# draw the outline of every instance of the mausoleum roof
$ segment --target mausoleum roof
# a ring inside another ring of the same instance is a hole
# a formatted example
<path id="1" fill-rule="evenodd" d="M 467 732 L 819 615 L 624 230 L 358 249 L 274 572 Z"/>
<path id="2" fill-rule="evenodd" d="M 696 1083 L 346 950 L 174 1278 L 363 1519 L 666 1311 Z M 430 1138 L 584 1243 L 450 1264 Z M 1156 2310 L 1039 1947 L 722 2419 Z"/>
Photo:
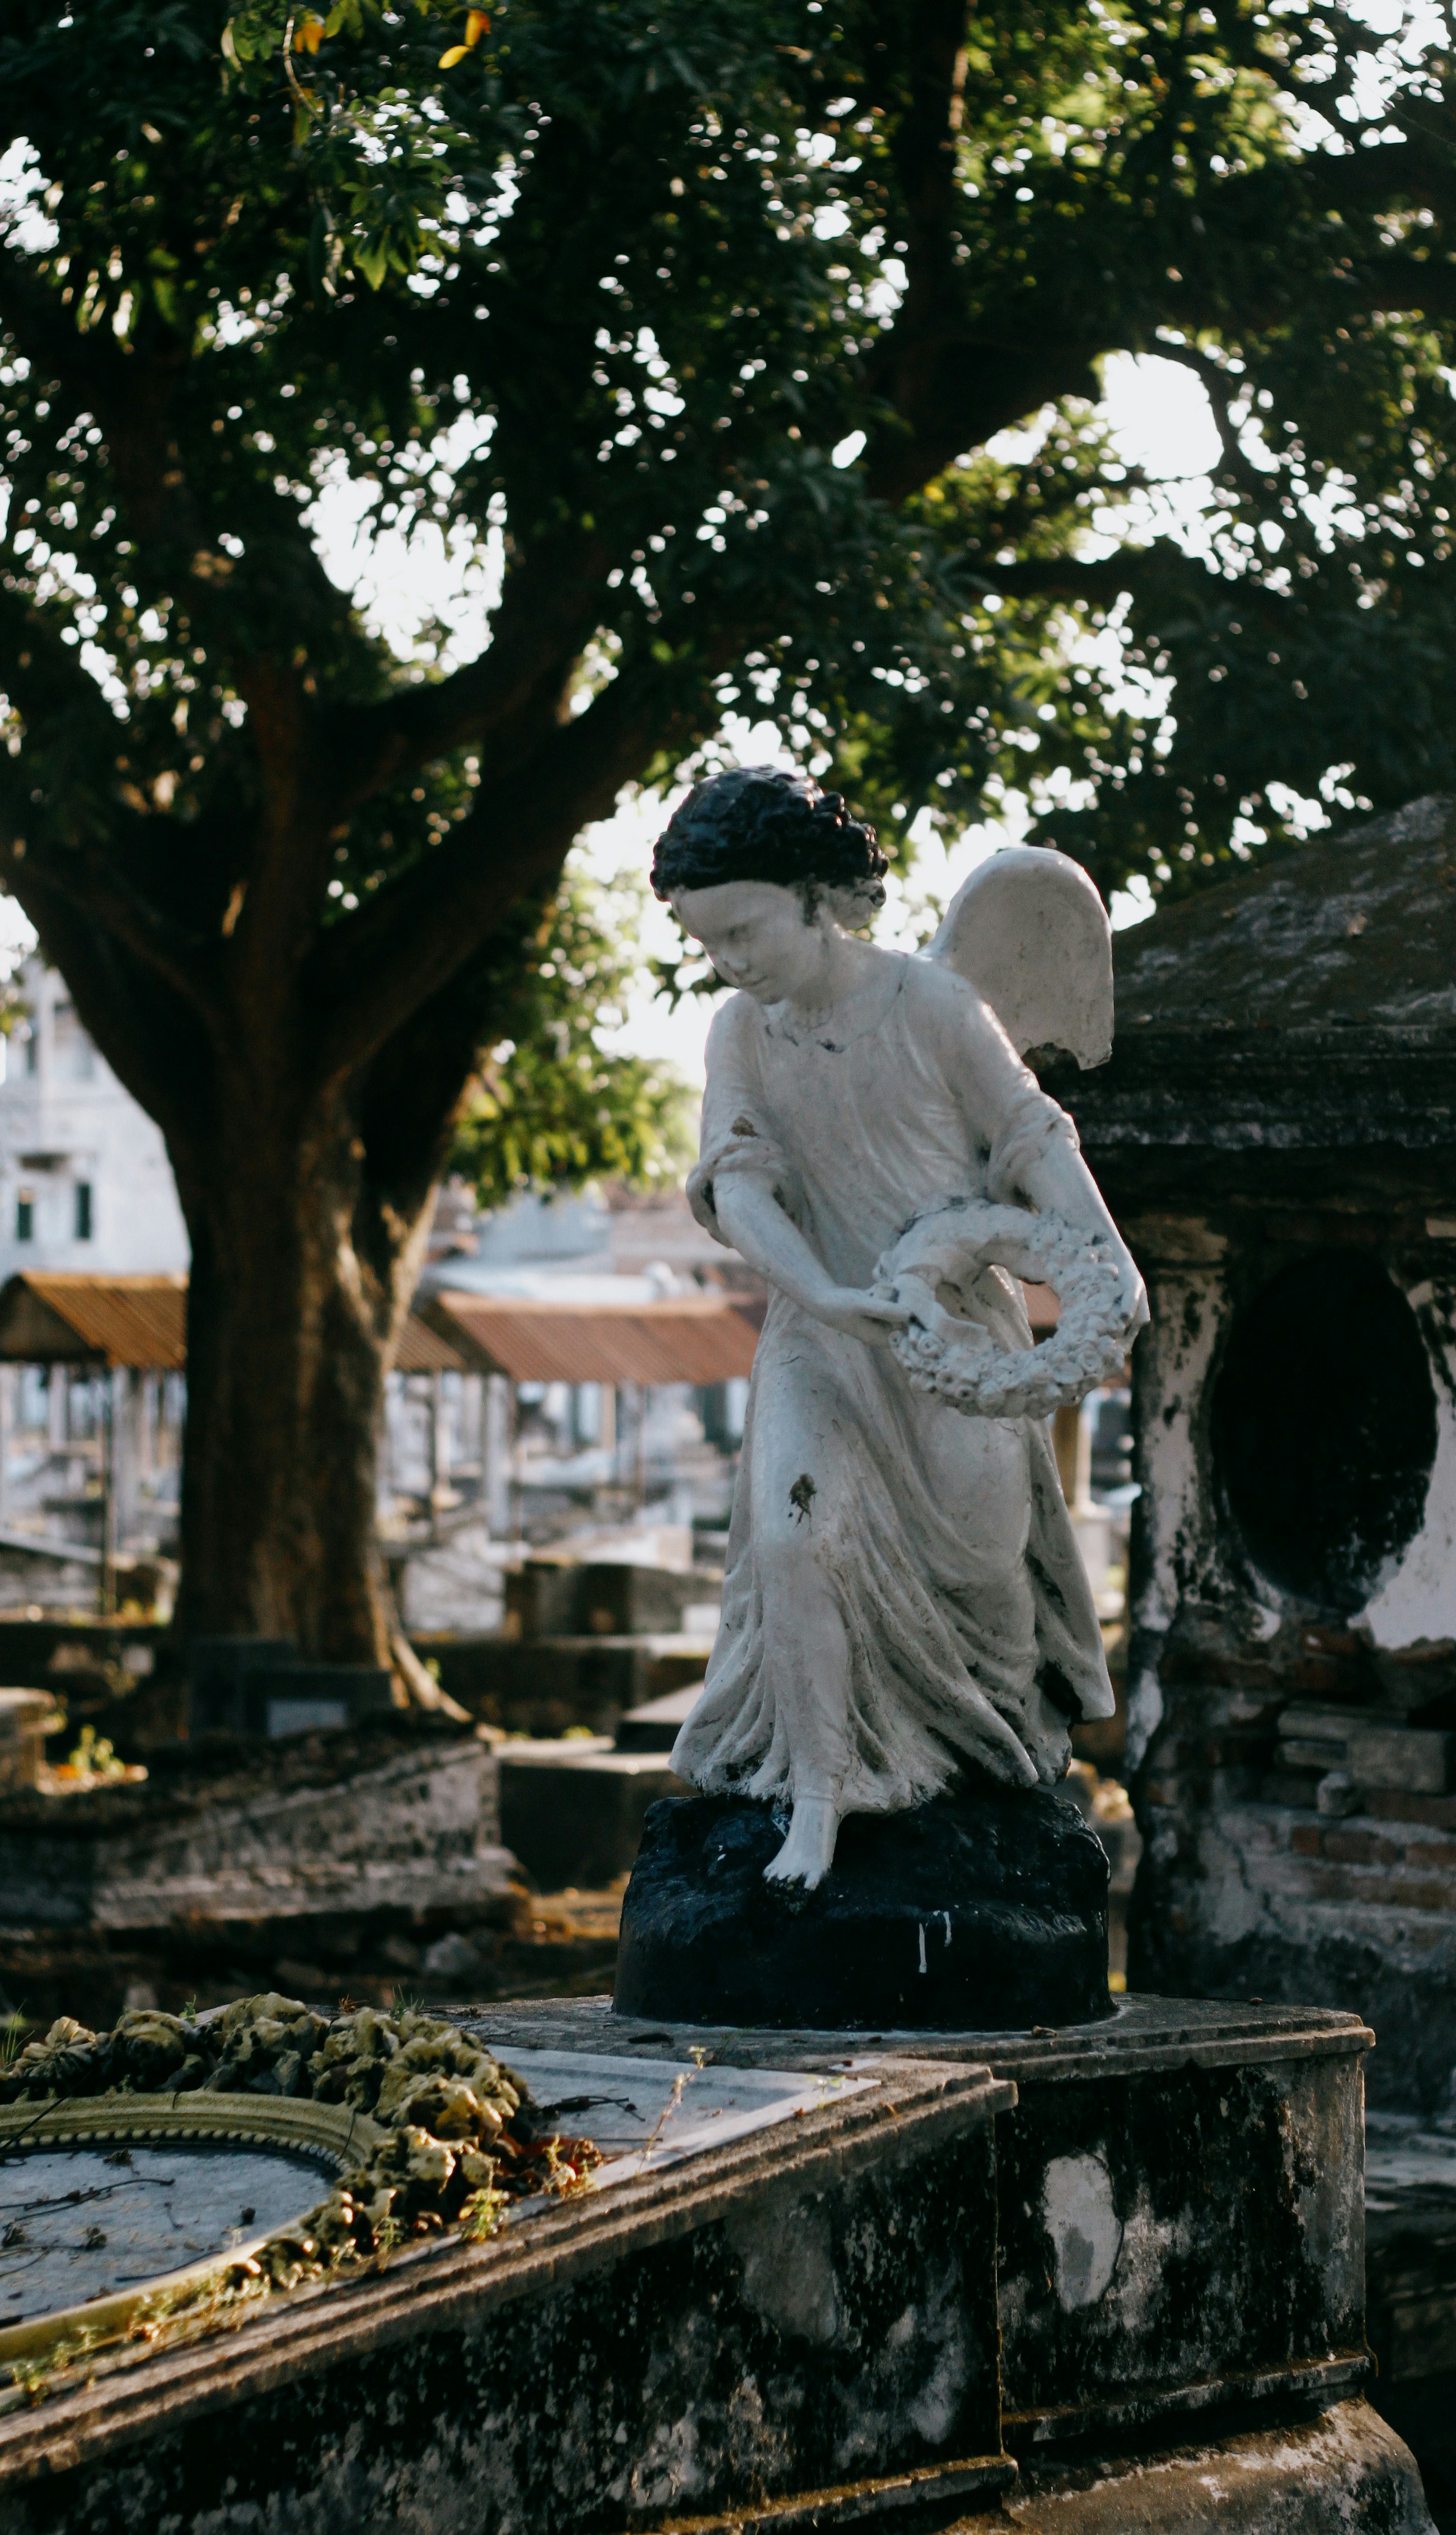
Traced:
<path id="1" fill-rule="evenodd" d="M 1431 795 L 1348 833 L 1319 838 L 1163 911 L 1118 938 L 1115 954 L 1116 1026 L 1111 1062 L 1086 1075 L 1060 1061 L 1042 1080 L 1074 1115 L 1088 1159 L 1116 1212 L 1217 1211 L 1224 1203 L 1456 1217 L 1456 797 Z"/>
<path id="2" fill-rule="evenodd" d="M 1149 1028 L 1456 1027 L 1456 797 L 1428 796 L 1360 828 L 1309 842 L 1118 935 L 1114 946 L 1118 1034 Z"/>

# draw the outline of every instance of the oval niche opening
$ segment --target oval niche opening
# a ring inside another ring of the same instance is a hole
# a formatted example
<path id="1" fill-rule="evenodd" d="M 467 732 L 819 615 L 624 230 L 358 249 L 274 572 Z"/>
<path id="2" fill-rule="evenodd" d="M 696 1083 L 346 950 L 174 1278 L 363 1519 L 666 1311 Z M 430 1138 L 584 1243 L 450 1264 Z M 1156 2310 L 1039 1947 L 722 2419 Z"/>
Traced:
<path id="1" fill-rule="evenodd" d="M 1356 1251 L 1314 1255 L 1280 1271 L 1238 1315 L 1214 1397 L 1212 1444 L 1227 1502 L 1250 1558 L 1272 1582 L 1294 1595 L 1341 1613 L 1353 1613 L 1367 1599 L 1383 1562 L 1406 1547 L 1420 1529 L 1436 1444 L 1436 1408 L 1426 1350 L 1413 1310 L 1377 1262 Z"/>

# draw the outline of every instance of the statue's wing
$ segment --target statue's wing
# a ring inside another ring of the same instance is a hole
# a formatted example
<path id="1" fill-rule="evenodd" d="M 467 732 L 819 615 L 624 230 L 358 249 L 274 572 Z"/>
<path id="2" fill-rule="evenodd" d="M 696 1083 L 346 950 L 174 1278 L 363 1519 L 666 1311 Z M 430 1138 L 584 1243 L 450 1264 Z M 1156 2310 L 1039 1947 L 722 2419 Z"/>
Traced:
<path id="1" fill-rule="evenodd" d="M 1019 1054 L 1050 1047 L 1071 1054 L 1083 1070 L 1106 1062 L 1112 1051 L 1114 1012 L 1110 922 L 1099 892 L 1087 872 L 1072 859 L 1051 848 L 1014 847 L 992 853 L 956 892 L 928 955 L 948 964 L 972 984 L 998 1018 Z"/>

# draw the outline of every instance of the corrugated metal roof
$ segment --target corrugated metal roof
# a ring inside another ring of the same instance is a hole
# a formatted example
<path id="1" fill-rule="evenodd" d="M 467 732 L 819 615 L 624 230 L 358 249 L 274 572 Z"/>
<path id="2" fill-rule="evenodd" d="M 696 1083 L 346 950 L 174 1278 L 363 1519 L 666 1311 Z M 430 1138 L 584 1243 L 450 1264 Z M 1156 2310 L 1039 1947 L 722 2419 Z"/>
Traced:
<path id="1" fill-rule="evenodd" d="M 443 1326 L 466 1341 L 472 1363 L 519 1381 L 706 1385 L 750 1374 L 758 1335 L 756 1320 L 726 1297 L 704 1294 L 624 1305 L 487 1297 L 446 1290 L 424 1307 L 436 1328 Z"/>
<path id="2" fill-rule="evenodd" d="M 36 1363 L 66 1362 L 144 1370 L 185 1370 L 187 1278 L 184 1274 L 100 1275 L 82 1271 L 26 1271 L 9 1279 L 0 1291 L 0 1360 Z M 403 1329 L 394 1362 L 401 1372 L 461 1371 L 467 1360 L 449 1338 L 411 1315 Z"/>
<path id="3" fill-rule="evenodd" d="M 394 1369 L 408 1373 L 476 1369 L 503 1373 L 517 1381 L 711 1384 L 750 1374 L 762 1311 L 756 1299 L 704 1293 L 624 1305 L 488 1297 L 446 1290 L 408 1318 L 396 1350 Z M 183 1275 L 98 1275 L 77 1271 L 25 1271 L 0 1288 L 0 1361 L 72 1362 L 151 1370 L 184 1370 L 187 1280 Z M 1056 1327 L 1059 1306 L 1049 1288 L 1026 1288 L 1033 1330 Z"/>
<path id="4" fill-rule="evenodd" d="M 28 1362 L 76 1362 L 144 1369 L 180 1370 L 185 1366 L 186 1275 L 102 1275 L 65 1271 L 28 1271 L 11 1277 L 0 1291 L 0 1359 Z"/>
<path id="5" fill-rule="evenodd" d="M 439 1371 L 460 1372 L 467 1369 L 466 1357 L 448 1337 L 431 1327 L 413 1312 L 404 1324 L 393 1362 L 393 1369 L 405 1374 L 432 1373 Z"/>

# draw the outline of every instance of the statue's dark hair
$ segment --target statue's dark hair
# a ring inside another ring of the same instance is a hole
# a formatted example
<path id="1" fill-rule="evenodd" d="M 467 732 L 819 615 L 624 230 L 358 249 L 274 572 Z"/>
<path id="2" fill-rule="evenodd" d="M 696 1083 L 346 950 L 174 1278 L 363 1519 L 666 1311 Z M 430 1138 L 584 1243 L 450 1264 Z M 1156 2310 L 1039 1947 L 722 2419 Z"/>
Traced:
<path id="1" fill-rule="evenodd" d="M 877 845 L 875 828 L 852 817 L 841 794 L 823 791 L 808 776 L 770 767 L 724 770 L 696 785 L 658 839 L 650 877 L 658 897 L 745 880 L 800 889 L 811 913 L 821 890 L 849 889 L 863 893 L 870 903 L 882 904 L 886 858 Z"/>

